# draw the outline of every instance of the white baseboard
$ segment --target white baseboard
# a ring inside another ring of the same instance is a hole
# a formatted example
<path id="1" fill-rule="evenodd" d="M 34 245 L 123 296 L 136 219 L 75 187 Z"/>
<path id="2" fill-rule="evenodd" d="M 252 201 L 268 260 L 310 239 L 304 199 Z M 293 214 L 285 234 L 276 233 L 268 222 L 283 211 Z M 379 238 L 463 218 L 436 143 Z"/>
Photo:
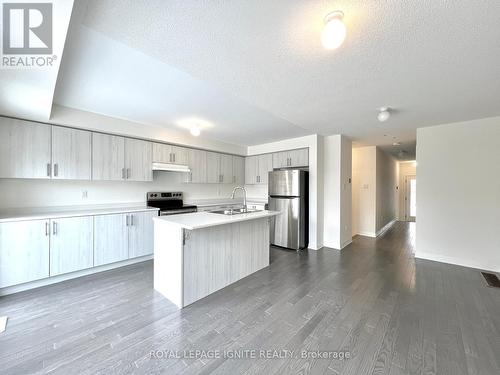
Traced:
<path id="1" fill-rule="evenodd" d="M 40 287 L 50 285 L 64 281 L 80 277 L 105 271 L 153 259 L 153 255 L 148 255 L 139 257 L 105 265 L 95 267 L 70 273 L 47 278 L 26 283 L 2 288 L 0 288 L 0 296 L 3 296 Z"/>
<path id="2" fill-rule="evenodd" d="M 464 259 L 446 256 L 436 254 L 417 252 L 414 255 L 415 258 L 428 260 L 443 263 L 451 264 L 475 269 L 482 270 L 490 271 L 500 273 L 500 265 L 495 266 L 495 265 L 477 262 Z"/>
<path id="3" fill-rule="evenodd" d="M 367 232 L 361 231 L 356 234 L 356 235 L 370 237 L 374 238 L 376 237 L 376 233 L 374 232 Z"/>

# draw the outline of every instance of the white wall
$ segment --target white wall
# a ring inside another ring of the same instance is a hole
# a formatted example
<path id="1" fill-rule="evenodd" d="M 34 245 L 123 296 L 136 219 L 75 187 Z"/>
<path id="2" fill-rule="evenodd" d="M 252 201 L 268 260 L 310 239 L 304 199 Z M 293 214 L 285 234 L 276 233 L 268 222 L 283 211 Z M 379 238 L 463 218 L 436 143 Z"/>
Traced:
<path id="1" fill-rule="evenodd" d="M 376 148 L 375 146 L 352 148 L 352 236 L 357 234 L 374 237 L 376 236 Z"/>
<path id="2" fill-rule="evenodd" d="M 417 134 L 417 169 L 418 177 L 417 200 L 418 207 L 416 229 L 416 257 L 500 272 L 500 176 L 500 117 L 477 120 L 418 129 Z"/>
<path id="3" fill-rule="evenodd" d="M 386 225 L 390 223 L 396 219 L 397 207 L 397 162 L 393 157 L 375 146 L 352 148 L 353 167 L 352 202 L 352 235 L 358 234 L 372 237 L 376 237 Z"/>
<path id="4" fill-rule="evenodd" d="M 416 175 L 416 161 L 409 161 L 407 162 L 399 162 L 398 165 L 398 220 L 405 221 L 405 176 Z"/>
<path id="5" fill-rule="evenodd" d="M 230 184 L 188 184 L 182 183 L 183 177 L 181 173 L 163 172 L 154 172 L 154 182 L 88 181 L 75 181 L 23 179 L 0 179 L 0 209 L 22 207 L 35 207 L 94 204 L 135 203 L 145 204 L 147 191 L 183 191 L 185 200 L 190 200 L 214 198 L 229 198 L 234 185 Z M 83 191 L 87 191 L 88 198 L 82 198 Z"/>
<path id="6" fill-rule="evenodd" d="M 352 142 L 345 137 L 340 135 L 329 136 L 324 138 L 324 146 L 323 171 L 324 187 L 323 191 L 324 199 L 324 204 L 322 205 L 324 216 L 324 246 L 336 249 L 341 249 L 348 245 L 352 240 L 351 217 L 351 184 L 349 181 L 351 177 L 352 167 Z"/>
<path id="7" fill-rule="evenodd" d="M 322 156 L 321 143 L 323 142 L 322 137 L 317 135 L 312 135 L 308 136 L 295 138 L 260 145 L 248 146 L 248 155 L 253 155 L 308 147 L 309 149 L 309 248 L 314 249 L 320 249 L 323 245 L 323 217 L 321 214 L 323 201 L 317 198 L 323 196 L 323 179 L 321 175 L 323 173 L 321 157 Z M 246 185 L 249 197 L 256 197 L 267 198 L 268 194 L 267 190 L 267 186 L 258 186 Z"/>
<path id="8" fill-rule="evenodd" d="M 376 160 L 376 197 L 377 201 L 376 206 L 376 233 L 379 234 L 382 229 L 397 218 L 397 190 L 396 188 L 398 183 L 397 172 L 398 167 L 397 162 L 392 156 L 378 148 L 377 147 Z"/>

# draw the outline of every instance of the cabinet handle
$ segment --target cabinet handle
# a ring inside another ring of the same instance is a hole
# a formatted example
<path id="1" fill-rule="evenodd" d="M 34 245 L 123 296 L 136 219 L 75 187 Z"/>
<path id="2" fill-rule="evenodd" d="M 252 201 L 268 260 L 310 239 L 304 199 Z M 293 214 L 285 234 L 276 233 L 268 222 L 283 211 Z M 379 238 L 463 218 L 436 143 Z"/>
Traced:
<path id="1" fill-rule="evenodd" d="M 126 171 L 126 178 L 129 179 L 130 177 L 130 168 L 127 168 Z"/>
<path id="2" fill-rule="evenodd" d="M 51 163 L 47 163 L 47 176 L 50 177 L 51 175 Z"/>
<path id="3" fill-rule="evenodd" d="M 134 215 L 130 215 L 130 226 L 133 226 L 134 224 Z"/>
<path id="4" fill-rule="evenodd" d="M 53 228 L 53 233 L 51 234 L 56 235 L 57 233 L 57 222 L 54 221 L 52 226 Z"/>
<path id="5" fill-rule="evenodd" d="M 173 161 L 175 164 L 176 160 L 176 155 L 177 154 L 173 153 Z"/>
<path id="6" fill-rule="evenodd" d="M 127 213 L 126 218 L 126 226 L 129 226 L 129 216 Z"/>
<path id="7" fill-rule="evenodd" d="M 55 163 L 54 166 L 54 176 L 56 176 L 57 178 L 58 174 L 58 163 Z"/>
<path id="8" fill-rule="evenodd" d="M 125 176 L 126 171 L 125 173 L 125 168 L 122 168 L 122 179 L 126 179 L 126 174 Z"/>
<path id="9" fill-rule="evenodd" d="M 172 162 L 172 153 L 169 153 L 169 162 Z"/>
<path id="10" fill-rule="evenodd" d="M 45 232 L 46 236 L 49 236 L 50 232 L 50 226 L 49 221 L 46 221 L 45 226 Z"/>
<path id="11" fill-rule="evenodd" d="M 189 177 L 190 182 L 192 182 L 193 181 L 192 172 L 190 172 Z"/>

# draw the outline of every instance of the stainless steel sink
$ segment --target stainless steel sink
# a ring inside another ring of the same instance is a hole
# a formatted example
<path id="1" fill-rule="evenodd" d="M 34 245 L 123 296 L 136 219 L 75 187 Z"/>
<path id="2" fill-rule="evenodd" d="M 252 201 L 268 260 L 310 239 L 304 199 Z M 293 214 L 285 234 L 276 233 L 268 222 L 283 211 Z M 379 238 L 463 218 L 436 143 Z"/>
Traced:
<path id="1" fill-rule="evenodd" d="M 247 213 L 258 212 L 263 210 L 252 209 L 248 209 L 240 208 L 238 209 L 230 209 L 222 210 L 208 211 L 211 213 L 227 215 L 234 215 Z"/>

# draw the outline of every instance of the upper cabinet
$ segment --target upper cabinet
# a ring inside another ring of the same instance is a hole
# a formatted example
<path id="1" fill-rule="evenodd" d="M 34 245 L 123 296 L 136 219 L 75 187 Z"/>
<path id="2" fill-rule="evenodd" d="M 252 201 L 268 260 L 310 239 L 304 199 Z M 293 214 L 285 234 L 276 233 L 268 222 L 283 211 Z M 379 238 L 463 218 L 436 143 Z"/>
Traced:
<path id="1" fill-rule="evenodd" d="M 51 126 L 49 125 L 1 117 L 0 120 L 0 178 L 43 178 L 47 179 L 51 177 Z"/>
<path id="2" fill-rule="evenodd" d="M 153 143 L 153 161 L 155 162 L 172 163 L 177 164 L 188 165 L 189 161 L 189 149 L 182 147 L 174 146 L 166 144 L 157 143 Z"/>
<path id="3" fill-rule="evenodd" d="M 52 178 L 57 179 L 87 180 L 91 180 L 91 132 L 80 130 L 56 126 L 52 126 L 52 166 L 51 170 Z"/>
<path id="4" fill-rule="evenodd" d="M 92 180 L 119 180 L 142 181 L 152 181 L 152 146 L 151 142 L 128 138 L 97 133 L 92 133 L 93 142 L 92 153 Z"/>
<path id="5" fill-rule="evenodd" d="M 123 180 L 126 178 L 125 163 L 125 140 L 123 137 L 97 133 L 92 133 L 92 180 Z"/>
<path id="6" fill-rule="evenodd" d="M 273 170 L 273 158 L 272 154 L 263 154 L 259 155 L 251 156 L 247 157 L 245 161 L 245 184 L 268 184 L 268 172 Z"/>
<path id="7" fill-rule="evenodd" d="M 309 162 L 308 157 L 308 148 L 303 149 L 291 150 L 279 152 L 273 154 L 273 159 L 272 163 L 274 168 L 300 167 L 308 166 Z"/>
<path id="8" fill-rule="evenodd" d="M 233 183 L 234 178 L 233 175 L 233 156 L 231 155 L 215 153 L 216 152 L 207 152 L 207 183 Z"/>
<path id="9" fill-rule="evenodd" d="M 237 156 L 233 156 L 233 180 L 232 182 L 238 185 L 243 185 L 245 182 L 245 158 L 243 157 Z"/>
<path id="10" fill-rule="evenodd" d="M 125 138 L 125 175 L 127 180 L 134 181 L 153 181 L 152 160 L 152 142 L 128 138 Z"/>
<path id="11" fill-rule="evenodd" d="M 207 183 L 207 152 L 202 150 L 192 149 L 188 149 L 188 164 L 191 171 L 188 176 L 187 182 L 192 183 Z"/>

